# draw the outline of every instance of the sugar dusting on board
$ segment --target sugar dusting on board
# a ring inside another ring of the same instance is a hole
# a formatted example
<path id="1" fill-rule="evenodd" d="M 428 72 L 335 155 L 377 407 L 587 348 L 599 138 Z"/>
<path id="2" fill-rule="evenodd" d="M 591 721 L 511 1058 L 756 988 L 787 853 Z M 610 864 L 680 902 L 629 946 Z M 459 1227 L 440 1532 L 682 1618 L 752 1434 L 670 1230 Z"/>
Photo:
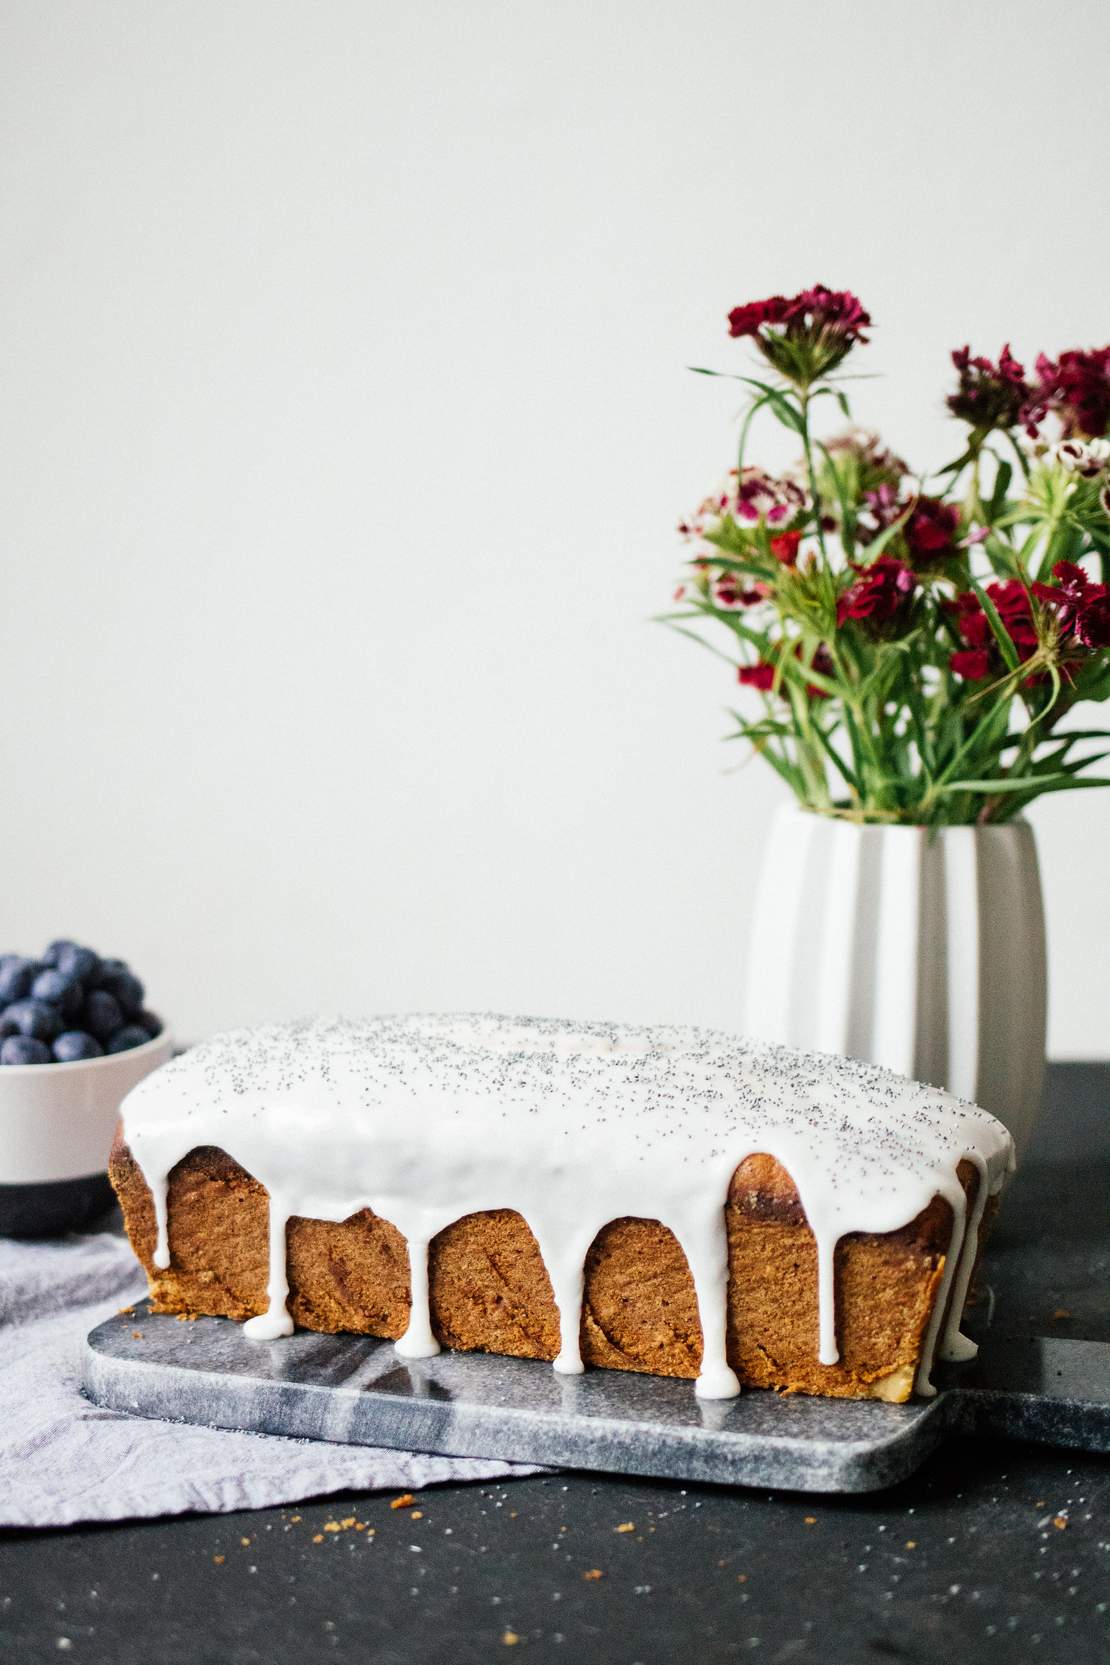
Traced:
<path id="1" fill-rule="evenodd" d="M 726 1355 L 729 1268 L 724 1205 L 735 1168 L 750 1154 L 769 1153 L 791 1174 L 816 1241 L 819 1300 L 818 1358 L 826 1366 L 838 1362 L 834 1266 L 836 1244 L 845 1233 L 897 1231 L 940 1194 L 952 1207 L 953 1233 L 915 1386 L 929 1394 L 932 1357 L 966 1358 L 975 1350 L 958 1329 L 983 1209 L 1013 1168 L 1013 1144 L 1001 1123 L 977 1108 L 873 1066 L 702 1030 L 453 1015 L 326 1020 L 227 1032 L 202 1043 L 140 1083 L 124 1102 L 124 1134 L 155 1198 L 157 1268 L 170 1266 L 166 1192 L 171 1168 L 199 1145 L 219 1146 L 265 1186 L 270 1196 L 269 1308 L 246 1324 L 246 1334 L 267 1341 L 290 1333 L 285 1232 L 292 1215 L 340 1222 L 365 1207 L 395 1225 L 408 1244 L 412 1300 L 409 1325 L 395 1347 L 404 1358 L 421 1358 L 439 1351 L 428 1308 L 428 1245 L 437 1233 L 464 1215 L 505 1208 L 518 1210 L 536 1235 L 561 1320 L 557 1372 L 580 1373 L 579 1335 L 586 1254 L 601 1227 L 622 1216 L 656 1219 L 673 1231 L 691 1267 L 702 1331 L 704 1355 L 695 1391 L 707 1398 L 731 1398 L 740 1388 Z M 974 1163 L 980 1183 L 970 1212 L 956 1171 L 962 1158 Z"/>

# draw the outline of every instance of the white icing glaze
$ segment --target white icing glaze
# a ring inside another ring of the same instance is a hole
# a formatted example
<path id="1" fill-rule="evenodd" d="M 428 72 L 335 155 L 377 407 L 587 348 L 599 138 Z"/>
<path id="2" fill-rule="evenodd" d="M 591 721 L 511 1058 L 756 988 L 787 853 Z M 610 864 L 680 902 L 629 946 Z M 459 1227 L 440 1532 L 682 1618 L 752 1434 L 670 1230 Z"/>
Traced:
<path id="1" fill-rule="evenodd" d="M 394 1224 L 408 1244 L 412 1299 L 409 1326 L 395 1346 L 408 1359 L 438 1352 L 428 1307 L 428 1245 L 437 1232 L 467 1214 L 515 1208 L 532 1228 L 550 1278 L 560 1321 L 559 1373 L 582 1371 L 579 1338 L 585 1257 L 600 1228 L 623 1216 L 658 1220 L 673 1231 L 689 1262 L 704 1340 L 698 1394 L 723 1399 L 740 1391 L 725 1354 L 729 1266 L 724 1205 L 735 1168 L 751 1153 L 768 1153 L 791 1174 L 817 1243 L 820 1363 L 838 1360 L 834 1273 L 836 1245 L 847 1232 L 891 1232 L 911 1222 L 938 1194 L 952 1205 L 954 1228 L 916 1385 L 929 1394 L 933 1355 L 965 1359 L 975 1348 L 958 1330 L 983 1208 L 1013 1168 L 1013 1143 L 1001 1124 L 978 1108 L 873 1066 L 700 1030 L 465 1016 L 409 1016 L 356 1022 L 341 1019 L 229 1032 L 206 1041 L 141 1081 L 123 1106 L 125 1137 L 153 1193 L 157 1226 L 156 1267 L 171 1264 L 166 1195 L 171 1168 L 197 1146 L 219 1146 L 265 1186 L 270 1196 L 269 1309 L 248 1321 L 246 1333 L 263 1340 L 290 1333 L 285 1233 L 291 1215 L 341 1222 L 364 1207 Z M 981 1179 L 970 1220 L 956 1168 L 963 1157 L 974 1163 Z"/>

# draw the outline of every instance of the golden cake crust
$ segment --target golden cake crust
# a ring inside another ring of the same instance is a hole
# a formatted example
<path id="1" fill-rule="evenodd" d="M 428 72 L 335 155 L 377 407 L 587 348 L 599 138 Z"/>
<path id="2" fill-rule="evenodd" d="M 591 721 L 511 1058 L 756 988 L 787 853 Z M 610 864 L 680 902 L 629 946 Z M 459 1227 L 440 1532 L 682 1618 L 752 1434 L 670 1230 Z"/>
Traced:
<path id="1" fill-rule="evenodd" d="M 729 1263 L 728 1360 L 744 1384 L 791 1392 L 904 1401 L 912 1391 L 925 1335 L 942 1278 L 952 1226 L 952 1208 L 938 1196 L 905 1228 L 886 1234 L 853 1233 L 841 1239 L 836 1252 L 836 1309 L 840 1362 L 829 1367 L 818 1363 L 817 1255 L 814 1241 L 791 1176 L 769 1155 L 751 1155 L 735 1170 L 726 1205 Z M 246 1319 L 267 1309 L 268 1197 L 264 1187 L 221 1149 L 198 1146 L 171 1170 L 168 1194 L 170 1268 L 154 1268 L 154 1199 L 120 1131 L 109 1168 L 133 1248 L 146 1269 L 155 1311 Z M 693 1282 L 675 1235 L 657 1221 L 622 1217 L 602 1228 L 587 1255 L 581 1329 L 584 1363 L 690 1379 L 698 1375 L 702 1341 Z M 521 1215 L 505 1209 L 464 1216 L 436 1236 L 429 1249 L 430 1304 L 434 1333 L 447 1347 L 553 1360 L 559 1351 L 558 1314 L 536 1241 Z M 394 1226 L 365 1209 L 339 1224 L 293 1216 L 287 1230 L 289 1310 L 297 1325 L 317 1331 L 363 1333 L 397 1339 L 409 1322 L 409 1273 L 405 1241 Z M 979 1180 L 974 1164 L 964 1160 L 957 1171 L 971 1203 Z M 993 1213 L 985 1209 L 979 1240 Z"/>

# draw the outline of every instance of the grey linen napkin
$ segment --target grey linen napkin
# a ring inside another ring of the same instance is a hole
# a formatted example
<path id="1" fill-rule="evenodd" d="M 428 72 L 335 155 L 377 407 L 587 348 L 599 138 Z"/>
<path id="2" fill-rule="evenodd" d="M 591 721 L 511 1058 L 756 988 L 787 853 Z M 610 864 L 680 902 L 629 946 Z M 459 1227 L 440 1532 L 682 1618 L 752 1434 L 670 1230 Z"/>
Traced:
<path id="1" fill-rule="evenodd" d="M 535 1471 L 498 1460 L 452 1458 L 209 1429 L 147 1420 L 96 1407 L 83 1398 L 79 1385 L 79 1354 L 88 1331 L 145 1292 L 145 1282 L 123 1235 L 108 1228 L 45 1243 L 0 1239 L 0 1526 L 43 1527 L 189 1512 L 221 1512 L 278 1504 L 345 1489 L 413 1489 L 437 1482 L 498 1478 Z"/>

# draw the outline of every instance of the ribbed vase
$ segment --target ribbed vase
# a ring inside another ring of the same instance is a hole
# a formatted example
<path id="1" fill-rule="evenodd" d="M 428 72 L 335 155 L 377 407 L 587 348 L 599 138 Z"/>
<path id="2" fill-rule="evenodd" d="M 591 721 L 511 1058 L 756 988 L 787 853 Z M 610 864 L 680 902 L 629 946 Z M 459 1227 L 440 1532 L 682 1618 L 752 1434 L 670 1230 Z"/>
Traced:
<path id="1" fill-rule="evenodd" d="M 1021 820 L 1001 826 L 929 828 L 853 824 L 812 814 L 792 804 L 780 809 L 771 828 L 757 895 L 750 945 L 744 1031 L 754 1037 L 871 1061 L 965 1097 L 993 1113 L 1008 1127 L 1021 1151 L 1040 1111 L 1046 1028 L 1046 952 L 1042 894 L 1033 829 Z"/>

